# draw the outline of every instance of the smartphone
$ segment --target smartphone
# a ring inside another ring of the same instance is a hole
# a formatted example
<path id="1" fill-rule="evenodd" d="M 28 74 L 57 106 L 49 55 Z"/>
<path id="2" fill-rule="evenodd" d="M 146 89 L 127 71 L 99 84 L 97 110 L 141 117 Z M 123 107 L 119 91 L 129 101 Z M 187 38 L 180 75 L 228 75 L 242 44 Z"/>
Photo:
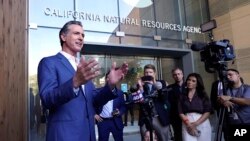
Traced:
<path id="1" fill-rule="evenodd" d="M 141 77 L 141 80 L 144 81 L 152 81 L 153 79 L 153 77 L 151 76 L 145 76 Z"/>

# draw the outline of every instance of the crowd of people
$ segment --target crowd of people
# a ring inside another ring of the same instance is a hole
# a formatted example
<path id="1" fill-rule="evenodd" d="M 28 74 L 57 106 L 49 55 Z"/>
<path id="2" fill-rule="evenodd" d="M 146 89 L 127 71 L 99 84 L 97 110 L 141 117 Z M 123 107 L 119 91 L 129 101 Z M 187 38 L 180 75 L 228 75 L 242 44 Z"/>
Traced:
<path id="1" fill-rule="evenodd" d="M 84 30 L 80 21 L 68 21 L 61 29 L 59 33 L 59 37 L 62 49 L 59 53 L 53 56 L 43 58 L 40 62 L 38 68 L 38 78 L 39 94 L 41 98 L 43 108 L 48 111 L 47 120 L 47 126 L 46 141 L 80 141 L 84 140 L 89 141 L 96 141 L 94 125 L 97 124 L 99 141 L 108 141 L 111 132 L 115 141 L 123 141 L 123 130 L 127 123 L 128 111 L 131 115 L 131 125 L 134 126 L 134 119 L 133 104 L 139 104 L 139 116 L 138 123 L 140 130 L 142 141 L 167 141 L 170 139 L 169 135 L 173 134 L 175 141 L 212 141 L 212 135 L 211 125 L 209 119 L 214 110 L 218 111 L 225 107 L 231 108 L 231 112 L 226 114 L 225 122 L 223 130 L 225 141 L 230 141 L 230 135 L 227 126 L 238 124 L 250 124 L 250 87 L 242 82 L 239 71 L 232 69 L 227 70 L 228 85 L 225 95 L 218 92 L 221 88 L 219 80 L 212 86 L 211 100 L 206 92 L 202 77 L 197 73 L 189 73 L 185 81 L 183 72 L 181 68 L 174 68 L 171 73 L 175 83 L 169 85 L 163 80 L 157 80 L 156 67 L 152 64 L 144 65 L 144 73 L 143 77 L 139 78 L 136 86 L 138 86 L 134 93 L 125 93 L 118 89 L 117 85 L 127 74 L 129 67 L 125 61 L 119 68 L 114 61 L 105 77 L 105 85 L 100 88 L 96 88 L 92 80 L 98 76 L 100 70 L 98 62 L 94 59 L 85 60 L 84 55 L 77 59 L 77 53 L 81 51 L 84 43 Z M 133 94 L 139 99 L 133 102 Z M 125 113 L 125 120 L 122 119 Z M 172 126 L 173 132 L 170 132 Z M 126 95 L 124 100 L 124 94 Z"/>

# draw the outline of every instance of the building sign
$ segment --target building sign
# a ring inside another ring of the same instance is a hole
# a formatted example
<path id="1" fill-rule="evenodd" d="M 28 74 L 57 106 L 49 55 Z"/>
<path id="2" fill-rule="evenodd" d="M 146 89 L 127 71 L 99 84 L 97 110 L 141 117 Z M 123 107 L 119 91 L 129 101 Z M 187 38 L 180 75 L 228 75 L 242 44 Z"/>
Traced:
<path id="1" fill-rule="evenodd" d="M 120 23 L 129 25 L 145 27 L 150 28 L 155 28 L 159 29 L 183 32 L 196 33 L 201 33 L 201 31 L 200 27 L 188 26 L 183 26 L 178 24 L 156 21 L 141 19 L 125 17 L 127 18 L 116 17 L 118 16 L 102 15 L 96 14 L 83 12 L 81 11 L 61 10 L 59 9 L 45 8 L 44 13 L 46 16 L 50 16 L 60 18 L 73 18 L 79 20 L 91 21 L 96 22 L 101 22 L 118 24 Z"/>

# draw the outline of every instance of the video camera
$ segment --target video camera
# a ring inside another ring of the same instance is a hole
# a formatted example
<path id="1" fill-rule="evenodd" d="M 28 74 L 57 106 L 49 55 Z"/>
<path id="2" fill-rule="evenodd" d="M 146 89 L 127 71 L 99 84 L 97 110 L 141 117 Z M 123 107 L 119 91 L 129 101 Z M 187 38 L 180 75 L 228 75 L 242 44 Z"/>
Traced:
<path id="1" fill-rule="evenodd" d="M 229 40 L 225 39 L 218 41 L 213 41 L 213 39 L 211 35 L 210 34 L 211 40 L 211 42 L 206 44 L 202 43 L 197 43 L 199 42 L 194 43 L 191 45 L 191 49 L 194 51 L 200 51 L 200 53 L 201 61 L 205 63 L 205 70 L 210 73 L 214 73 L 216 69 L 217 70 L 220 69 L 221 65 L 222 63 L 223 65 L 226 61 L 230 61 L 234 59 L 235 57 L 233 46 L 231 45 Z M 216 24 L 215 20 L 213 20 L 201 25 L 201 31 L 204 32 L 209 31 L 215 28 L 216 28 Z"/>

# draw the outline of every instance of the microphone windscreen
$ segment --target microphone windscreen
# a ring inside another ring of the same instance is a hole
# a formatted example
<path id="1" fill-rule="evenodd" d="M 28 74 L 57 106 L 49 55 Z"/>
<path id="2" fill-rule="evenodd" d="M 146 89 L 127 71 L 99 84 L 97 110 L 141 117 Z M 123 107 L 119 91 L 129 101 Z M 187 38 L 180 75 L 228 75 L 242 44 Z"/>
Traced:
<path id="1" fill-rule="evenodd" d="M 204 50 L 207 44 L 205 43 L 198 42 L 194 42 L 191 46 L 191 50 L 195 51 L 199 51 Z"/>
<path id="2" fill-rule="evenodd" d="M 154 84 L 154 85 L 157 90 L 161 90 L 162 88 L 162 83 L 158 81 Z"/>
<path id="3" fill-rule="evenodd" d="M 136 84 L 132 85 L 130 88 L 130 92 L 132 93 L 137 91 L 138 89 L 138 85 Z"/>

